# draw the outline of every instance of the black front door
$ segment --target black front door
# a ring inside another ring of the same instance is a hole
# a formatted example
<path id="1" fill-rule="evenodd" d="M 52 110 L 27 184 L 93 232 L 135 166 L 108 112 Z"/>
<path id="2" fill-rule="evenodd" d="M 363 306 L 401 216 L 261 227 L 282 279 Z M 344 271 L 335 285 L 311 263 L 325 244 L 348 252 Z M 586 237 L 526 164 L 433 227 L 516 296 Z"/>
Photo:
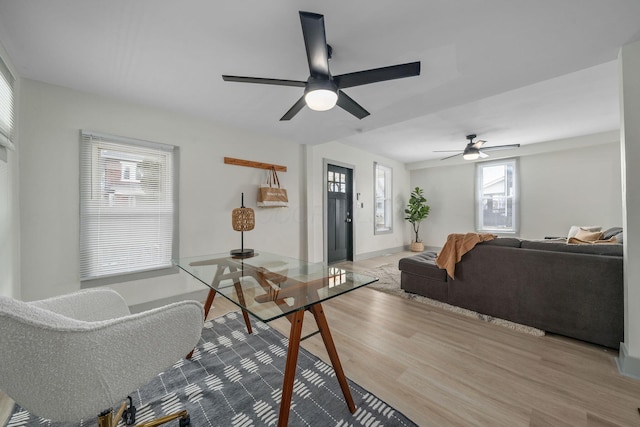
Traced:
<path id="1" fill-rule="evenodd" d="M 328 164 L 327 169 L 327 232 L 328 254 L 328 263 L 347 260 L 353 260 L 352 227 L 352 178 L 353 170 L 348 168 Z"/>

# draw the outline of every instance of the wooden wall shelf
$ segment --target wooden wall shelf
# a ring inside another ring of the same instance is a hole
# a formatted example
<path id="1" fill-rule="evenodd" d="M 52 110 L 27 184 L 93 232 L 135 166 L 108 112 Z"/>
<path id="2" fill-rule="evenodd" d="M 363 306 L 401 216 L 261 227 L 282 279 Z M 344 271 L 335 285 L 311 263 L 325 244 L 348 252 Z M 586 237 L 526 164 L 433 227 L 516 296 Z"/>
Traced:
<path id="1" fill-rule="evenodd" d="M 276 171 L 283 172 L 287 172 L 287 167 L 285 166 L 273 164 L 252 161 L 233 158 L 228 157 L 224 157 L 224 163 L 227 164 L 257 168 L 271 170 L 269 169 L 275 168 Z"/>

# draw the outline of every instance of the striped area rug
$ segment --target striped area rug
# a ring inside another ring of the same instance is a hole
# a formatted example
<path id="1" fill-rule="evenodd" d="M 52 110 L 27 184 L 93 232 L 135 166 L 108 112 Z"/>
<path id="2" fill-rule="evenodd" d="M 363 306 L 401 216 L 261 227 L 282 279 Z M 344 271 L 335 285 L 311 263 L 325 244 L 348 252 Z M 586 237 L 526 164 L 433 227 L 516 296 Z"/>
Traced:
<path id="1" fill-rule="evenodd" d="M 138 423 L 185 408 L 189 411 L 192 426 L 276 426 L 287 350 L 287 338 L 266 324 L 252 319 L 254 334 L 247 334 L 240 312 L 233 312 L 205 323 L 200 344 L 196 349 L 191 360 L 182 359 L 145 386 L 131 394 L 137 413 Z M 378 398 L 353 382 L 348 381 L 357 409 L 354 415 L 350 413 L 331 367 L 304 349 L 300 348 L 289 421 L 289 426 L 416 426 L 413 422 Z M 6 425 L 11 427 L 24 426 L 61 426 L 66 424 L 50 422 L 34 416 L 16 405 Z M 80 426 L 96 425 L 95 418 L 76 424 Z M 174 420 L 169 426 L 178 425 Z"/>

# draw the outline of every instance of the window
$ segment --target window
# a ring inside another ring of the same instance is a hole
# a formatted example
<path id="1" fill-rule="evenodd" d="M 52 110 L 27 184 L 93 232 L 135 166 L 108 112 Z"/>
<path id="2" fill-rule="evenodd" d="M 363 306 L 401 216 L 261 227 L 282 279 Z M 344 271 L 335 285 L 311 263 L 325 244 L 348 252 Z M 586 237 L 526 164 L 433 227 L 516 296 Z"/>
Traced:
<path id="1" fill-rule="evenodd" d="M 518 196 L 517 191 L 517 163 L 516 158 L 476 164 L 476 228 L 478 232 L 511 233 L 517 233 Z"/>
<path id="2" fill-rule="evenodd" d="M 0 57 L 0 147 L 4 146 L 13 149 L 14 113 L 14 79 L 8 68 Z"/>
<path id="3" fill-rule="evenodd" d="M 121 164 L 121 181 L 125 182 L 134 182 L 139 183 L 141 175 L 137 173 L 141 170 L 137 166 L 137 162 L 126 162 L 122 161 Z"/>
<path id="4" fill-rule="evenodd" d="M 375 204 L 374 215 L 374 234 L 392 233 L 392 169 L 386 166 L 381 165 L 375 162 L 374 167 Z"/>
<path id="5" fill-rule="evenodd" d="M 338 193 L 346 193 L 346 174 L 344 173 L 336 172 L 332 171 L 328 171 L 327 184 L 328 182 L 328 191 Z"/>
<path id="6" fill-rule="evenodd" d="M 88 132 L 81 132 L 80 195 L 80 276 L 83 285 L 94 286 L 153 276 L 173 272 L 172 259 L 177 257 L 177 176 L 178 148 L 168 145 L 111 136 Z"/>

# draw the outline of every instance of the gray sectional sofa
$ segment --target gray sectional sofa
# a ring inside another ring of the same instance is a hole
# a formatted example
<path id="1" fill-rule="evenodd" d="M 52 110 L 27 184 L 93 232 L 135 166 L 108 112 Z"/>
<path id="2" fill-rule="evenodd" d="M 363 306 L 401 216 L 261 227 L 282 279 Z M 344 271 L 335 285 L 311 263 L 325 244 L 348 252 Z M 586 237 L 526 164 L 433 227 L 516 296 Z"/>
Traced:
<path id="1" fill-rule="evenodd" d="M 399 260 L 401 286 L 405 291 L 492 316 L 535 327 L 546 331 L 617 349 L 623 338 L 624 309 L 623 302 L 623 249 L 621 244 L 570 245 L 563 242 L 551 240 L 537 241 L 512 238 L 498 238 L 491 241 L 481 243 L 464 255 L 455 268 L 455 281 L 447 276 L 446 272 L 435 265 L 436 252 L 425 252 Z"/>

